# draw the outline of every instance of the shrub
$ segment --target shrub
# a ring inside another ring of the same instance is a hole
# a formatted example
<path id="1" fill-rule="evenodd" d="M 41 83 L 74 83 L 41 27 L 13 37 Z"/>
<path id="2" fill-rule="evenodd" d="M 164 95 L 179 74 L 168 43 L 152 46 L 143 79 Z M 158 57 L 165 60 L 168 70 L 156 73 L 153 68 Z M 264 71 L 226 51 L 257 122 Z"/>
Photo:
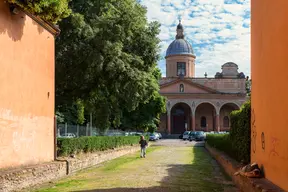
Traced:
<path id="1" fill-rule="evenodd" d="M 251 141 L 251 102 L 249 101 L 242 106 L 240 110 L 234 111 L 230 114 L 231 127 L 230 134 L 230 138 L 233 150 L 237 154 L 236 156 L 236 160 L 241 161 L 245 163 L 250 163 Z"/>
<path id="2" fill-rule="evenodd" d="M 139 140 L 139 136 L 115 136 L 111 137 L 107 136 L 87 136 L 89 137 L 69 138 L 61 138 L 57 139 L 57 152 L 58 156 L 66 156 L 72 154 L 76 154 L 82 152 L 86 153 L 91 152 L 102 151 L 128 145 L 138 144 Z"/>
<path id="3" fill-rule="evenodd" d="M 212 147 L 217 148 L 219 150 L 224 152 L 228 155 L 233 158 L 236 158 L 235 153 L 233 150 L 231 142 L 229 135 L 230 134 L 207 134 L 206 138 L 206 142 Z"/>
<path id="4" fill-rule="evenodd" d="M 230 115 L 231 128 L 230 129 L 230 134 L 208 134 L 206 138 L 209 145 L 218 149 L 224 152 L 231 157 L 240 162 L 246 163 L 250 163 L 250 159 L 251 129 L 250 123 L 251 113 L 251 101 L 247 101 L 239 110 L 233 111 Z"/>

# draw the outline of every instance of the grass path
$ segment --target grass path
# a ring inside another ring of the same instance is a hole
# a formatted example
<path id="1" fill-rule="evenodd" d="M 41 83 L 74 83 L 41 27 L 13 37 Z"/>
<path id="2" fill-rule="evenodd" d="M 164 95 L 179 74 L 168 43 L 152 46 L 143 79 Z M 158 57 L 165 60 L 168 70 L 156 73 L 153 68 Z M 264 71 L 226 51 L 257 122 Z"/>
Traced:
<path id="1" fill-rule="evenodd" d="M 53 184 L 49 188 L 37 190 L 37 192 L 64 192 L 68 191 L 105 192 L 134 192 L 138 191 L 155 192 L 159 191 L 168 192 L 183 192 L 187 191 L 194 192 L 206 192 L 237 191 L 234 187 L 232 182 L 223 175 L 218 165 L 207 153 L 203 147 L 168 147 L 163 146 L 159 147 L 149 147 L 146 159 L 140 158 L 138 153 L 125 156 L 119 158 L 103 164 L 99 167 L 93 168 L 77 173 L 77 174 Z"/>

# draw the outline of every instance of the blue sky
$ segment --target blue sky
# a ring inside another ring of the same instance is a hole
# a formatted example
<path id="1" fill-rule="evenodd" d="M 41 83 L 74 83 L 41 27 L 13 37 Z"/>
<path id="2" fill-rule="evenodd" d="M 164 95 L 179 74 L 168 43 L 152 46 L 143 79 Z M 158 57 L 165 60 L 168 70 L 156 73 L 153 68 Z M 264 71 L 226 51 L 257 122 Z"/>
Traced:
<path id="1" fill-rule="evenodd" d="M 238 64 L 239 72 L 243 72 L 250 77 L 250 0 L 140 0 L 141 4 L 145 5 L 148 11 L 147 16 L 150 21 L 159 21 L 161 24 L 161 32 L 159 36 L 161 40 L 161 54 L 164 58 L 166 50 L 169 45 L 175 38 L 178 21 L 179 17 L 181 17 L 184 30 L 185 38 L 191 43 L 196 55 L 196 77 L 203 77 L 205 72 L 211 77 L 215 75 L 215 73 L 221 71 L 221 65 L 230 61 Z M 159 66 L 164 77 L 166 72 L 165 64 L 165 60 L 159 61 Z"/>

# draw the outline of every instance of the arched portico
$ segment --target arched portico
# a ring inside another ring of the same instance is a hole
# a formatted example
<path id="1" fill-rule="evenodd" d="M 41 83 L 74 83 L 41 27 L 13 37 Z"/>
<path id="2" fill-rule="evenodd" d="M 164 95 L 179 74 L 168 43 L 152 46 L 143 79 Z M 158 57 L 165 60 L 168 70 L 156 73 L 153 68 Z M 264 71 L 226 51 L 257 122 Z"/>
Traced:
<path id="1" fill-rule="evenodd" d="M 220 131 L 228 131 L 230 128 L 230 113 L 235 110 L 239 110 L 241 108 L 235 103 L 225 103 L 221 106 L 219 115 L 220 117 Z"/>
<path id="2" fill-rule="evenodd" d="M 171 115 L 170 123 L 171 127 L 170 133 L 173 134 L 180 134 L 187 130 L 191 127 L 191 117 L 190 119 L 192 112 L 190 107 L 188 104 L 184 103 L 181 102 L 174 105 L 171 109 L 170 115 Z"/>
<path id="3" fill-rule="evenodd" d="M 208 102 L 201 102 L 195 109 L 195 130 L 198 131 L 216 131 L 217 129 L 216 114 L 217 116 L 217 108 L 212 104 Z"/>
<path id="4" fill-rule="evenodd" d="M 185 120 L 187 124 L 187 130 L 193 130 L 214 131 L 229 130 L 224 128 L 228 125 L 230 126 L 230 119 L 224 116 L 220 114 L 220 110 L 230 111 L 230 112 L 236 109 L 239 109 L 241 105 L 244 101 L 227 100 L 215 99 L 196 99 L 168 99 L 166 104 L 167 112 L 161 116 L 161 126 L 159 127 L 163 133 L 171 134 L 175 134 L 173 130 L 172 117 L 172 108 L 178 107 L 180 103 L 185 106 L 186 112 Z M 203 113 L 203 110 L 207 112 L 207 115 L 201 115 L 201 110 Z M 224 117 L 225 117 L 225 126 L 224 126 Z M 188 106 L 189 108 L 189 112 L 187 112 Z M 189 119 L 187 114 L 190 115 Z M 205 125 L 205 120 L 206 122 L 206 128 Z M 201 120 L 202 117 L 202 122 Z M 182 126 L 183 128 L 183 123 Z"/>

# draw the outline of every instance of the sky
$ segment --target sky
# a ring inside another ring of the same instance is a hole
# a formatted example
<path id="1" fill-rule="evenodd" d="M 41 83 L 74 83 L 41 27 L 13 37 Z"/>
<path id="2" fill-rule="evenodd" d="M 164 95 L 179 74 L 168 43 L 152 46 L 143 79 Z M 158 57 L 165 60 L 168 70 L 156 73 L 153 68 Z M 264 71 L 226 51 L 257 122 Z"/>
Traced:
<path id="1" fill-rule="evenodd" d="M 250 0 L 140 0 L 140 3 L 147 7 L 147 17 L 149 21 L 157 21 L 161 23 L 161 32 L 159 36 L 161 43 L 160 42 L 162 60 L 160 60 L 158 64 L 164 77 L 166 75 L 165 58 L 166 50 L 171 42 L 175 39 L 176 31 L 176 27 L 179 22 L 179 18 L 181 18 L 184 31 L 185 39 L 191 43 L 196 56 L 195 77 L 204 77 L 204 73 L 207 72 L 208 77 L 213 77 L 217 72 L 221 72 L 221 65 L 227 62 L 233 62 L 237 64 L 239 68 L 238 72 L 243 72 L 247 76 L 251 76 L 250 73 Z"/>

